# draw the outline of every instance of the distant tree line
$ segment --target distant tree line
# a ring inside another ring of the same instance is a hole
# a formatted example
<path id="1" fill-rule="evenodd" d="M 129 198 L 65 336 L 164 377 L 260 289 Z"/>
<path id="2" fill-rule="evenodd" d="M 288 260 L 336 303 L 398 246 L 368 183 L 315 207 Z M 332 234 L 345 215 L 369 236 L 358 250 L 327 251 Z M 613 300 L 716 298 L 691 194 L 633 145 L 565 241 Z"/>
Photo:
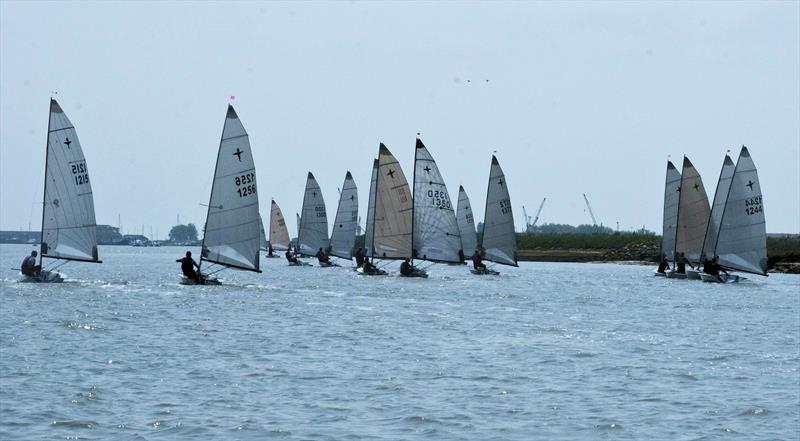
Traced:
<path id="1" fill-rule="evenodd" d="M 170 242 L 179 243 L 183 243 L 196 242 L 198 239 L 198 233 L 197 229 L 193 223 L 186 224 L 176 225 L 172 227 L 169 233 L 169 238 Z"/>

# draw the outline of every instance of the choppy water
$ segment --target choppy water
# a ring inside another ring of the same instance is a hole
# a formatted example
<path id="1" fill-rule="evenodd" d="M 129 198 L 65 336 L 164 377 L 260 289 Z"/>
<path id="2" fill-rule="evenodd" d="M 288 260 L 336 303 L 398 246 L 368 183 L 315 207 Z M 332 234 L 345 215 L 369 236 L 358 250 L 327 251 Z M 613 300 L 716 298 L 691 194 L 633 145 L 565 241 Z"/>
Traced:
<path id="1" fill-rule="evenodd" d="M 524 264 L 518 269 L 504 269 L 501 277 L 474 277 L 463 267 L 435 266 L 428 280 L 361 277 L 343 268 L 289 268 L 281 259 L 264 259 L 265 274 L 225 271 L 227 287 L 178 286 L 178 263 L 184 249 L 102 247 L 103 265 L 69 264 L 63 270 L 72 281 L 54 285 L 16 283 L 15 267 L 30 247 L 2 245 L 0 291 L 0 439 L 371 439 L 375 440 L 458 439 L 483 440 L 580 439 L 799 439 L 800 422 L 800 277 L 781 274 L 727 286 L 654 278 L 649 267 L 604 264 Z"/>

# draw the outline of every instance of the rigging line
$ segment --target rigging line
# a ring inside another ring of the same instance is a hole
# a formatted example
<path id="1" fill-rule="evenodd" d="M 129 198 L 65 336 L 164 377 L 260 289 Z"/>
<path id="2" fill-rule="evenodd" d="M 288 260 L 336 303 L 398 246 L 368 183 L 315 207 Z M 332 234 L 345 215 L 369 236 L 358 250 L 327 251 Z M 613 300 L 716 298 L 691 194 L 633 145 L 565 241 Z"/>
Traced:
<path id="1" fill-rule="evenodd" d="M 228 268 L 229 267 L 221 266 L 221 268 L 216 270 L 212 272 L 208 272 L 206 275 L 206 276 L 210 276 L 218 273 Z M 213 267 L 213 263 L 212 266 L 210 267 Z"/>

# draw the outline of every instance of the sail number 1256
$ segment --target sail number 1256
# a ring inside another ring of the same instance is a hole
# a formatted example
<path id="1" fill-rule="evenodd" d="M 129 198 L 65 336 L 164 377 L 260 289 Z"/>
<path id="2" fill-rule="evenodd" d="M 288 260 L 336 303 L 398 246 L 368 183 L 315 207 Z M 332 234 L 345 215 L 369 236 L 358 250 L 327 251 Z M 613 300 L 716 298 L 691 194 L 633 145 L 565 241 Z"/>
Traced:
<path id="1" fill-rule="evenodd" d="M 235 183 L 237 187 L 237 192 L 240 197 L 245 197 L 256 193 L 255 174 L 253 173 L 246 173 L 235 177 Z"/>

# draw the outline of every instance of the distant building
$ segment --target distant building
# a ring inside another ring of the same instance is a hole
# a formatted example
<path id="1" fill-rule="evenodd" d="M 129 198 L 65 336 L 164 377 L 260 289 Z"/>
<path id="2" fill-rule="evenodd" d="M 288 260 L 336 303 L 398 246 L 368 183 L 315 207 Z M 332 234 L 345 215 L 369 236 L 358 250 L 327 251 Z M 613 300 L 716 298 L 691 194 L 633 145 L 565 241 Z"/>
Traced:
<path id="1" fill-rule="evenodd" d="M 103 245 L 120 245 L 124 243 L 123 237 L 120 233 L 118 228 L 108 225 L 97 225 L 97 236 L 98 244 Z"/>

